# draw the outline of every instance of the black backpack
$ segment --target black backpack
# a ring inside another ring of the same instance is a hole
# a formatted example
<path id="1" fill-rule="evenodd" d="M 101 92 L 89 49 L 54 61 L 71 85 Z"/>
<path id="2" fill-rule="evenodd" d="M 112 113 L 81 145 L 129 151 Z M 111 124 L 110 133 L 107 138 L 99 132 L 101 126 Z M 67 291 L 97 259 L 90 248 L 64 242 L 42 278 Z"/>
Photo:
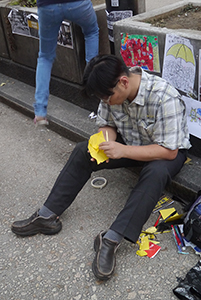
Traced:
<path id="1" fill-rule="evenodd" d="M 201 190 L 200 190 L 197 195 L 197 199 L 196 200 L 191 206 L 184 220 L 184 225 L 183 229 L 185 238 L 189 241 L 196 245 L 201 249 Z"/>

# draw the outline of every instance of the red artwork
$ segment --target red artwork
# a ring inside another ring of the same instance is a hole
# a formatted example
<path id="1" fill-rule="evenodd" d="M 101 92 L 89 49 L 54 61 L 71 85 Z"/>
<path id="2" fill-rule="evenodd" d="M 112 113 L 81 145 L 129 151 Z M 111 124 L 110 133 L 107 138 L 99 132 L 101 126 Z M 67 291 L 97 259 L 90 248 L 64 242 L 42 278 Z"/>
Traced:
<path id="1" fill-rule="evenodd" d="M 124 34 L 122 34 L 121 54 L 123 59 L 127 66 L 131 67 L 135 66 L 139 66 L 147 70 L 154 71 L 154 67 L 153 60 L 154 62 L 153 47 L 152 42 L 148 40 L 148 37 L 144 36 L 142 37 L 144 38 L 138 37 L 132 37 L 132 35 Z M 154 42 L 157 43 L 157 38 L 153 38 Z"/>

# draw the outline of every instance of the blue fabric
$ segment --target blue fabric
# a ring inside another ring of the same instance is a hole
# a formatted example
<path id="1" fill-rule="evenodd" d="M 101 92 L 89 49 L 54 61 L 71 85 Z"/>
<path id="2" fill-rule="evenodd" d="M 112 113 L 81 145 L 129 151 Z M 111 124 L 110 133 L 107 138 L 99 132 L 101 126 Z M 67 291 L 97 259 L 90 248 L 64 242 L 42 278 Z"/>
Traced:
<path id="1" fill-rule="evenodd" d="M 59 29 L 64 19 L 74 22 L 80 26 L 84 35 L 85 41 L 85 56 L 86 62 L 98 54 L 99 50 L 99 31 L 96 14 L 93 8 L 92 2 L 88 0 L 79 1 L 41 6 L 38 7 L 40 47 L 36 73 L 36 87 L 34 108 L 36 117 L 37 116 L 45 117 L 47 113 L 47 109 L 49 93 L 49 86 L 52 67 L 56 54 L 57 41 Z"/>
<path id="2" fill-rule="evenodd" d="M 72 2 L 79 1 L 77 0 L 37 0 L 37 5 L 38 7 L 48 5 L 62 3 Z"/>

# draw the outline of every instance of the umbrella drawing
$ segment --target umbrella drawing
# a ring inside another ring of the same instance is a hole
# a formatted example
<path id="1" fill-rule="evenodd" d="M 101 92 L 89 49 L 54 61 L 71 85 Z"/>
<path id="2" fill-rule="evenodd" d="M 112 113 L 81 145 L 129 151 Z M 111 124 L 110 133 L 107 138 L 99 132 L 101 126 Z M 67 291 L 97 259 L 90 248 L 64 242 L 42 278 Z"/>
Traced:
<path id="1" fill-rule="evenodd" d="M 176 44 L 175 44 L 168 50 L 166 55 L 172 55 L 176 58 L 180 58 L 186 60 L 184 61 L 189 62 L 195 65 L 195 61 L 193 53 L 191 49 L 187 46 L 183 44 L 179 43 L 178 43 Z"/>

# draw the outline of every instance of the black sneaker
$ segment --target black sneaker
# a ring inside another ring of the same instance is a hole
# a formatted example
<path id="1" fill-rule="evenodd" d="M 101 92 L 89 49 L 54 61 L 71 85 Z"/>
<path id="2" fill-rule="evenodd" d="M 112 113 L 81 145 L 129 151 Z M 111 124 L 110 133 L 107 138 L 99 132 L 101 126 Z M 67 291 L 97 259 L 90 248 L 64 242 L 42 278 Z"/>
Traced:
<path id="1" fill-rule="evenodd" d="M 48 235 L 52 235 L 58 233 L 62 228 L 62 224 L 59 218 L 56 214 L 54 214 L 47 218 L 40 216 L 39 215 L 37 210 L 30 218 L 23 220 L 14 222 L 11 227 L 12 232 L 18 235 L 23 236 L 29 236 L 34 235 L 38 233 L 42 233 Z"/>

